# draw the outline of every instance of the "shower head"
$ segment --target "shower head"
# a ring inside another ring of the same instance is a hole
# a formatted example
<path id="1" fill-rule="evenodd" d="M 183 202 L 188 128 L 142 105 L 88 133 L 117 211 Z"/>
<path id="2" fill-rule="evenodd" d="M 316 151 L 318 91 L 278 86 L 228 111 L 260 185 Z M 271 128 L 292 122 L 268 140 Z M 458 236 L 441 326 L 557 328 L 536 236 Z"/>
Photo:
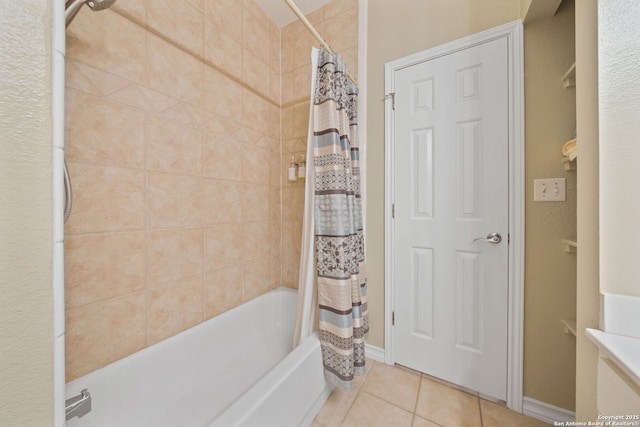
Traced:
<path id="1" fill-rule="evenodd" d="M 86 4 L 94 11 L 99 11 L 104 10 L 110 7 L 114 4 L 116 0 L 67 0 L 65 6 L 65 16 L 66 26 L 68 26 L 74 18 L 80 9 L 82 5 Z"/>

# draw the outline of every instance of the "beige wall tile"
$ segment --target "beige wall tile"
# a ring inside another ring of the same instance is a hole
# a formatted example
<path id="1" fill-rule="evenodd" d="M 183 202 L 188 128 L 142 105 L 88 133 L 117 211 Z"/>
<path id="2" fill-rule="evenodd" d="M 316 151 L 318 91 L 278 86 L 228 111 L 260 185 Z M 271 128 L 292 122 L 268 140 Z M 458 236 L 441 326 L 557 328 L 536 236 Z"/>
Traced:
<path id="1" fill-rule="evenodd" d="M 197 8 L 191 2 L 181 2 L 179 7 L 176 7 L 176 2 L 172 0 L 148 0 L 148 23 L 149 27 L 157 31 L 182 47 L 198 55 L 203 56 L 203 13 L 201 8 Z M 202 0 L 199 5 L 202 6 Z"/>
<path id="2" fill-rule="evenodd" d="M 156 112 L 162 112 L 167 110 L 175 106 L 180 102 L 178 99 L 174 98 L 162 93 L 148 88 L 143 86 L 139 86 L 139 88 L 146 98 L 152 105 Z"/>
<path id="3" fill-rule="evenodd" d="M 295 38 L 291 36 L 287 37 L 283 35 L 281 37 L 281 72 L 284 73 L 293 71 L 295 67 L 294 61 L 295 53 L 294 49 L 295 45 Z"/>
<path id="4" fill-rule="evenodd" d="M 227 34 L 216 31 L 215 28 L 209 25 L 205 25 L 205 33 L 204 56 L 205 60 L 215 65 L 230 75 L 237 79 L 242 79 L 242 45 L 239 40 Z"/>
<path id="5" fill-rule="evenodd" d="M 274 289 L 278 287 L 283 286 L 282 281 L 282 257 L 278 255 L 271 258 L 271 272 L 273 279 Z"/>
<path id="6" fill-rule="evenodd" d="M 70 89 L 77 89 L 87 94 L 100 95 L 102 94 L 98 89 L 79 69 L 76 65 L 77 62 L 69 59 L 65 64 L 65 82 L 67 93 L 70 93 Z"/>
<path id="7" fill-rule="evenodd" d="M 230 181 L 213 179 L 204 179 L 205 193 L 205 222 L 207 225 L 212 224 L 218 224 L 238 222 L 242 219 L 243 187 L 242 183 Z"/>
<path id="8" fill-rule="evenodd" d="M 282 269 L 283 285 L 291 287 L 297 287 L 300 259 L 300 252 L 302 232 L 302 221 L 283 221 L 282 228 L 282 248 L 283 264 Z"/>
<path id="9" fill-rule="evenodd" d="M 203 280 L 202 275 L 151 289 L 149 293 L 149 323 L 148 328 L 149 344 L 156 343 L 197 324 L 204 320 L 203 307 Z"/>
<path id="10" fill-rule="evenodd" d="M 198 106 L 202 105 L 203 71 L 203 62 L 155 35 L 149 33 L 148 38 L 149 49 L 147 58 L 150 88 L 175 97 L 187 102 Z"/>
<path id="11" fill-rule="evenodd" d="M 238 83 L 230 78 L 210 67 L 205 67 L 204 88 L 204 98 L 205 96 L 204 108 L 223 118 L 230 119 L 240 123 L 242 122 L 242 109 L 243 97 L 242 86 Z"/>
<path id="12" fill-rule="evenodd" d="M 282 192 L 280 186 L 274 185 L 270 185 L 270 201 L 269 199 L 270 206 L 270 220 L 280 223 L 282 216 L 282 205 L 281 196 Z"/>
<path id="13" fill-rule="evenodd" d="M 242 253 L 243 259 L 246 261 L 263 258 L 267 254 L 269 253 L 271 246 L 269 223 L 269 221 L 261 222 L 245 223 L 243 226 Z"/>
<path id="14" fill-rule="evenodd" d="M 292 187 L 284 187 L 282 190 L 282 211 L 283 221 L 286 223 L 292 221 L 302 221 L 304 210 L 304 201 L 305 189 L 303 185 Z"/>
<path id="15" fill-rule="evenodd" d="M 188 4 L 189 3 L 197 9 L 198 11 L 203 12 L 204 10 L 204 0 L 187 0 Z"/>
<path id="16" fill-rule="evenodd" d="M 203 259 L 203 233 L 202 228 L 193 228 L 148 231 L 148 245 L 149 281 L 151 286 L 156 286 L 190 277 L 196 276 L 202 273 Z"/>
<path id="17" fill-rule="evenodd" d="M 68 234 L 132 230 L 139 230 L 145 228 L 145 175 L 143 171 L 122 168 L 98 166 L 72 162 L 68 162 L 69 170 L 73 185 L 73 206 L 71 215 L 65 229 Z"/>
<path id="18" fill-rule="evenodd" d="M 299 103 L 294 106 L 294 114 L 293 118 L 294 122 L 293 127 L 293 132 L 295 137 L 306 137 L 308 132 L 309 120 L 309 111 L 310 105 L 309 101 L 304 101 L 306 102 Z"/>
<path id="19" fill-rule="evenodd" d="M 243 89 L 243 96 L 242 111 L 243 109 L 242 121 L 243 125 L 258 131 L 264 134 L 269 132 L 270 128 L 270 108 L 271 104 L 266 100 L 247 89 Z"/>
<path id="20" fill-rule="evenodd" d="M 66 47 L 66 57 L 79 60 L 84 63 L 140 84 L 144 83 L 146 79 L 146 66 L 143 60 L 146 52 L 146 33 L 144 29 L 123 17 L 114 11 L 108 10 L 101 13 L 94 13 L 85 7 L 78 14 L 67 30 Z"/>
<path id="21" fill-rule="evenodd" d="M 243 176 L 243 182 L 261 184 L 268 184 L 270 177 L 270 151 L 265 149 L 247 145 L 243 146 L 243 162 L 242 166 Z"/>
<path id="22" fill-rule="evenodd" d="M 269 291 L 272 287 L 271 262 L 271 258 L 265 258 L 244 264 L 244 302 L 249 301 Z"/>
<path id="23" fill-rule="evenodd" d="M 278 257 L 282 255 L 282 223 L 278 220 L 272 220 L 270 223 L 270 246 L 271 244 L 270 253 L 271 256 L 278 256 Z"/>
<path id="24" fill-rule="evenodd" d="M 205 299 L 206 303 L 205 310 L 205 314 L 207 319 L 214 317 L 222 313 L 238 306 L 243 303 L 243 268 L 241 264 L 235 266 L 209 271 L 206 276 Z"/>
<path id="25" fill-rule="evenodd" d="M 332 1 L 327 4 L 323 6 L 325 19 L 328 19 L 337 15 L 348 12 L 352 9 L 358 9 L 358 0 L 341 0 L 339 1 Z"/>
<path id="26" fill-rule="evenodd" d="M 68 90 L 66 100 L 66 146 L 67 160 L 99 164 L 137 168 L 144 168 L 145 136 L 145 112 L 134 109 L 74 90 Z"/>
<path id="27" fill-rule="evenodd" d="M 270 220 L 270 188 L 268 185 L 250 184 L 244 184 L 243 191 L 243 214 L 242 219 L 245 222 L 260 221 L 266 221 Z"/>
<path id="28" fill-rule="evenodd" d="M 298 69 L 304 66 L 310 66 L 311 62 L 311 57 L 312 47 L 318 45 L 318 43 L 311 33 L 305 29 L 305 31 L 299 33 L 295 36 L 294 47 L 294 69 Z M 317 30 L 321 32 L 321 29 Z"/>
<path id="29" fill-rule="evenodd" d="M 94 304 L 68 309 L 66 313 L 66 354 L 75 356 L 67 358 L 66 371 L 66 380 L 70 381 L 142 349 L 146 346 L 146 299 L 145 292 L 139 292 L 126 296 Z"/>
<path id="30" fill-rule="evenodd" d="M 203 181 L 201 177 L 149 172 L 148 177 L 149 219 L 149 226 L 153 228 L 160 227 L 195 226 L 202 224 L 203 216 Z"/>
<path id="31" fill-rule="evenodd" d="M 311 88 L 311 64 L 307 64 L 297 68 L 293 73 L 293 101 L 298 103 L 310 100 Z"/>
<path id="32" fill-rule="evenodd" d="M 242 4 L 246 11 L 258 19 L 259 23 L 264 26 L 267 26 L 271 21 L 262 9 L 254 0 L 241 0 Z"/>
<path id="33" fill-rule="evenodd" d="M 140 88 L 141 86 L 134 84 L 132 84 L 124 88 L 110 94 L 105 98 L 111 101 L 127 105 L 143 111 L 154 111 L 154 107 L 146 98 Z"/>
<path id="34" fill-rule="evenodd" d="M 206 177 L 237 181 L 241 181 L 242 177 L 242 146 L 231 138 L 219 136 L 211 133 L 207 133 L 204 151 L 204 173 Z"/>
<path id="35" fill-rule="evenodd" d="M 269 29 L 261 20 L 252 14 L 248 13 L 244 13 L 243 18 L 242 39 L 243 47 L 256 56 L 262 62 L 266 64 L 269 69 L 270 59 L 269 57 L 271 36 Z"/>
<path id="36" fill-rule="evenodd" d="M 243 260 L 243 251 L 242 253 L 244 234 L 242 223 L 232 223 L 234 224 L 214 225 L 206 228 L 206 260 L 205 270 L 209 272 L 220 268 L 232 266 L 240 264 Z"/>
<path id="37" fill-rule="evenodd" d="M 219 0 L 215 1 L 207 1 L 204 3 L 205 29 L 207 33 L 212 35 L 216 33 L 228 35 L 241 42 L 242 36 L 242 7 L 241 0 Z"/>
<path id="38" fill-rule="evenodd" d="M 326 19 L 324 29 L 326 34 L 327 41 L 336 52 L 340 52 L 345 49 L 358 45 L 358 8 L 349 8 L 343 12 Z"/>
<path id="39" fill-rule="evenodd" d="M 276 150 L 273 150 L 270 154 L 270 164 L 269 168 L 270 178 L 270 184 L 278 189 L 281 185 L 281 174 L 284 167 L 279 149 Z"/>
<path id="40" fill-rule="evenodd" d="M 122 296 L 145 289 L 146 283 L 146 236 L 144 232 L 126 232 L 128 233 L 68 236 L 65 239 L 65 288 L 66 306 L 70 308 L 111 298 Z"/>
<path id="41" fill-rule="evenodd" d="M 128 0 L 126 1 L 119 1 L 114 4 L 110 7 L 114 10 L 119 12 L 125 16 L 129 17 L 142 23 L 146 23 L 147 19 L 147 0 Z"/>
<path id="42" fill-rule="evenodd" d="M 204 136 L 202 130 L 190 127 L 183 126 L 163 120 L 157 117 L 150 117 L 148 124 L 147 165 L 149 170 L 197 175 L 203 175 L 203 142 Z"/>
<path id="43" fill-rule="evenodd" d="M 95 95 L 105 95 L 131 85 L 131 81 L 126 79 L 85 64 L 79 61 L 68 58 L 65 64 L 66 80 L 65 82 L 67 87 L 78 89 L 83 92 Z"/>
<path id="44" fill-rule="evenodd" d="M 243 52 L 242 69 L 242 78 L 244 85 L 259 93 L 264 96 L 270 96 L 270 86 L 271 70 L 268 64 L 264 60 L 245 48 Z"/>

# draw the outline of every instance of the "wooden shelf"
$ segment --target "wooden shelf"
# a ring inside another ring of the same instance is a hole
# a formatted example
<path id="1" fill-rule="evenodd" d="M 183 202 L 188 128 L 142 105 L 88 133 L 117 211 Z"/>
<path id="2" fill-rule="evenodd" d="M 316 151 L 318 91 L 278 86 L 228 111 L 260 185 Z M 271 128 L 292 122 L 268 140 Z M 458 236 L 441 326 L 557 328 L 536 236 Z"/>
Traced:
<path id="1" fill-rule="evenodd" d="M 564 84 L 565 88 L 567 88 L 572 87 L 576 85 L 576 63 L 574 62 L 568 70 L 562 77 L 561 80 Z"/>
<path id="2" fill-rule="evenodd" d="M 576 240 L 568 239 L 563 239 L 564 250 L 569 253 L 573 253 L 577 252 L 577 242 Z"/>
<path id="3" fill-rule="evenodd" d="M 573 160 L 570 160 L 568 156 L 563 156 L 563 162 L 564 170 L 567 171 L 575 171 L 577 168 L 577 158 Z"/>
<path id="4" fill-rule="evenodd" d="M 576 320 L 566 319 L 562 320 L 562 322 L 564 328 L 564 332 L 571 335 L 576 336 L 577 334 L 577 329 Z"/>

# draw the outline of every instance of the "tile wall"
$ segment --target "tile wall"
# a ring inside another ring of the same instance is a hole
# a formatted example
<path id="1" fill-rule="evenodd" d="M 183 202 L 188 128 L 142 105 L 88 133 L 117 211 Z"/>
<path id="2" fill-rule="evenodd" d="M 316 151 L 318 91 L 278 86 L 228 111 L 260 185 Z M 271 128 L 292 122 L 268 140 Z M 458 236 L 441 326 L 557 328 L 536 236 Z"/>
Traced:
<path id="1" fill-rule="evenodd" d="M 304 191 L 302 182 L 288 183 L 281 160 L 303 153 L 307 128 L 310 65 L 309 52 L 313 41 L 299 22 L 279 30 L 252 0 L 120 0 L 109 10 L 97 13 L 84 7 L 67 30 L 66 154 L 74 191 L 72 215 L 65 227 L 66 323 L 66 377 L 70 381 L 215 316 L 281 285 L 296 287 Z M 357 62 L 357 0 L 336 0 L 311 15 L 320 32 L 340 34 L 326 37 L 336 50 L 343 51 L 355 74 Z"/>

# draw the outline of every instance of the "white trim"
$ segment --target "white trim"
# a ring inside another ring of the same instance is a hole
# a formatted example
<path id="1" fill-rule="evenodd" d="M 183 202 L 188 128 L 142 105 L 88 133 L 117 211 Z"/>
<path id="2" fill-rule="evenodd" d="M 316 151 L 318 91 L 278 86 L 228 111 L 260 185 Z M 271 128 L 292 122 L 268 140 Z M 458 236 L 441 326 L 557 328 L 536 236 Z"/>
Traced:
<path id="1" fill-rule="evenodd" d="M 382 348 L 365 343 L 365 352 L 366 358 L 373 360 L 378 362 L 385 363 L 385 352 Z"/>
<path id="2" fill-rule="evenodd" d="M 562 408 L 557 407 L 528 397 L 523 397 L 523 409 L 522 413 L 527 416 L 531 417 L 550 424 L 554 424 L 554 422 L 566 422 L 575 421 L 576 418 L 575 413 Z"/>
<path id="3" fill-rule="evenodd" d="M 385 95 L 394 92 L 394 73 L 404 68 L 502 37 L 507 37 L 509 45 L 510 112 L 514 113 L 510 120 L 509 129 L 510 133 L 509 200 L 509 233 L 511 242 L 509 246 L 509 291 L 508 312 L 507 407 L 522 413 L 523 340 L 524 226 L 524 104 L 523 29 L 521 20 L 517 20 L 494 28 L 411 55 L 385 64 Z M 391 320 L 394 303 L 393 286 L 394 268 L 393 239 L 394 233 L 391 211 L 394 198 L 393 190 L 394 186 L 393 154 L 394 116 L 390 98 L 385 103 L 385 354 L 385 363 L 394 364 L 393 347 L 393 331 Z"/>
<path id="4" fill-rule="evenodd" d="M 65 71 L 66 29 L 64 15 L 64 4 L 58 1 L 52 3 L 52 66 L 51 97 L 52 107 L 51 116 L 53 129 L 52 142 L 52 215 L 53 234 L 52 257 L 53 333 L 52 347 L 53 361 L 53 426 L 60 427 L 65 426 L 65 297 L 64 274 L 64 228 L 63 209 L 64 201 L 63 180 L 65 117 L 64 105 L 65 101 Z"/>

